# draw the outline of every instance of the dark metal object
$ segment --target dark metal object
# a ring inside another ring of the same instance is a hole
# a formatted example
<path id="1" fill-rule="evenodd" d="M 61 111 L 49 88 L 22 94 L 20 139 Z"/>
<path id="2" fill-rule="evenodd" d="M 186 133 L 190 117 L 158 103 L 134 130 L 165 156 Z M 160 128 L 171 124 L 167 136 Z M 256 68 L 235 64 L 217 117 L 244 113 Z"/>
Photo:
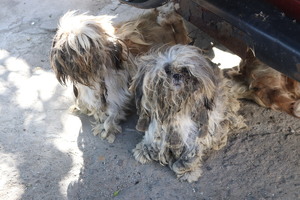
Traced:
<path id="1" fill-rule="evenodd" d="M 300 82 L 300 25 L 291 19 L 284 16 L 281 12 L 271 5 L 266 2 L 258 0 L 244 0 L 240 1 L 232 0 L 176 0 L 180 5 L 179 13 L 186 19 L 217 40 L 229 49 L 238 55 L 243 58 L 247 47 L 252 48 L 259 59 L 275 69 Z"/>
<path id="2" fill-rule="evenodd" d="M 273 6 L 264 1 L 258 0 L 244 0 L 240 1 L 232 0 L 176 0 L 180 5 L 179 13 L 186 19 L 217 40 L 233 52 L 243 58 L 248 47 L 252 48 L 258 58 L 270 66 L 292 78 L 300 81 L 300 26 L 296 21 L 289 18 Z M 160 6 L 169 0 L 121 0 L 119 1 L 139 8 L 152 8 Z"/>
<path id="3" fill-rule="evenodd" d="M 155 8 L 161 6 L 169 1 L 170 0 L 118 0 L 122 3 L 130 5 L 138 8 L 145 9 Z"/>
<path id="4" fill-rule="evenodd" d="M 292 18 L 292 19 L 296 19 L 298 22 L 300 19 L 300 1 L 298 0 L 265 0 L 267 1 L 274 5 L 279 9 L 282 10 L 285 14 L 286 15 Z"/>

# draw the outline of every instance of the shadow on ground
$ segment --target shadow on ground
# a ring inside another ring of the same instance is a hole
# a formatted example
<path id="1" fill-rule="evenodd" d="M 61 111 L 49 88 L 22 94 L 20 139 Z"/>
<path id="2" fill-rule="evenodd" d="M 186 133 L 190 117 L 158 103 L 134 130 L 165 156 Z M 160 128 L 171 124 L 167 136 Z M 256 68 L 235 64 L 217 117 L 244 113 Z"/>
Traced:
<path id="1" fill-rule="evenodd" d="M 215 200 L 222 199 L 300 199 L 300 148 L 300 131 L 299 120 L 282 113 L 265 109 L 247 101 L 242 101 L 242 107 L 241 111 L 247 120 L 249 128 L 231 136 L 227 146 L 219 151 L 211 152 L 203 167 L 203 175 L 198 182 L 192 184 L 179 182 L 172 171 L 157 163 L 152 163 L 141 165 L 134 160 L 131 151 L 142 138 L 143 134 L 134 130 L 136 115 L 131 115 L 123 125 L 123 133 L 118 136 L 114 144 L 110 144 L 92 135 L 91 118 L 84 116 L 77 117 L 67 114 L 68 107 L 72 104 L 71 91 L 58 85 L 53 73 L 50 69 L 48 56 L 58 17 L 69 9 L 79 7 L 96 12 L 101 9 L 96 6 L 100 1 L 90 1 L 83 3 L 79 0 L 52 2 L 23 1 L 19 0 L 0 2 L 3 12 L 0 13 L 6 21 L 1 21 L 0 31 L 2 35 L 0 57 L 0 121 L 1 125 L 0 134 L 0 199 L 116 199 L 192 199 L 203 200 L 211 199 Z M 198 32 L 196 46 L 209 46 L 211 41 Z M 118 3 L 114 2 L 105 12 L 118 11 Z"/>
<path id="2" fill-rule="evenodd" d="M 172 171 L 166 167 L 154 162 L 144 165 L 137 163 L 133 157 L 131 151 L 142 138 L 142 133 L 133 130 L 137 116 L 131 116 L 123 126 L 124 132 L 118 136 L 114 144 L 110 144 L 91 134 L 90 119 L 84 116 L 80 117 L 83 125 L 83 129 L 78 138 L 78 146 L 83 153 L 84 165 L 81 170 L 79 179 L 69 185 L 68 196 L 69 200 L 79 199 L 184 199 L 254 199 L 295 199 L 299 198 L 299 161 L 299 150 L 298 145 L 300 141 L 298 120 L 284 114 L 264 109 L 250 102 L 244 101 L 243 113 L 246 117 L 251 128 L 231 136 L 227 146 L 219 151 L 211 152 L 203 167 L 203 175 L 199 182 L 190 184 L 185 182 L 179 182 Z M 288 117 L 289 124 L 284 123 Z"/>
<path id="3" fill-rule="evenodd" d="M 33 69 L 31 64 L 27 63 L 24 59 L 13 56 L 4 50 L 1 50 L 2 56 L 0 61 L 1 69 L 0 77 L 1 89 L 0 95 L 1 105 L 0 109 L 2 114 L 0 119 L 1 127 L 0 132 L 1 138 L 0 142 L 1 158 L 1 172 L 3 188 L 1 192 L 1 196 L 6 199 L 45 199 L 51 196 L 62 200 L 64 196 L 61 192 L 60 183 L 68 173 L 72 167 L 72 158 L 60 150 L 56 145 L 56 141 L 65 138 L 59 134 L 65 129 L 62 121 L 65 117 L 63 111 L 67 108 L 65 97 L 61 96 L 63 92 L 62 88 L 56 84 L 50 84 L 54 79 L 53 75 L 39 67 Z"/>

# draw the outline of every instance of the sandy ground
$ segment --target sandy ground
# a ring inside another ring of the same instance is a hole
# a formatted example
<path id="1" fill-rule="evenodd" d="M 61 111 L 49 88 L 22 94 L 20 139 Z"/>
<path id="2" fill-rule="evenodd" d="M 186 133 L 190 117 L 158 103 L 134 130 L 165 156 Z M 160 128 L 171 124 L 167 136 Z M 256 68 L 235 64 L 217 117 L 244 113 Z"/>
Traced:
<path id="1" fill-rule="evenodd" d="M 242 101 L 241 113 L 245 116 L 249 128 L 231 136 L 227 146 L 221 150 L 210 154 L 203 167 L 204 174 L 198 182 L 191 184 L 178 181 L 172 171 L 157 163 L 142 165 L 134 160 L 131 151 L 144 135 L 134 130 L 136 116 L 129 116 L 123 127 L 124 132 L 117 137 L 115 143 L 110 144 L 91 134 L 91 118 L 84 116 L 75 116 L 68 113 L 68 108 L 73 102 L 71 89 L 59 85 L 49 65 L 49 51 L 58 20 L 66 11 L 76 9 L 94 14 L 120 14 L 116 20 L 126 20 L 144 11 L 121 5 L 115 0 L 59 0 L 50 1 L 26 0 L 0 0 L 0 7 L 0 118 L 0 199 L 10 200 L 19 199 L 63 199 L 123 199 L 187 199 L 192 200 L 217 199 L 280 199 L 289 200 L 300 199 L 300 129 L 299 120 L 282 113 L 262 108 L 251 102 Z M 213 58 L 215 62 L 221 62 L 222 65 L 229 66 L 228 60 L 238 62 L 236 57 L 214 48 Z M 197 35 L 196 46 L 207 47 L 213 40 L 196 30 Z"/>

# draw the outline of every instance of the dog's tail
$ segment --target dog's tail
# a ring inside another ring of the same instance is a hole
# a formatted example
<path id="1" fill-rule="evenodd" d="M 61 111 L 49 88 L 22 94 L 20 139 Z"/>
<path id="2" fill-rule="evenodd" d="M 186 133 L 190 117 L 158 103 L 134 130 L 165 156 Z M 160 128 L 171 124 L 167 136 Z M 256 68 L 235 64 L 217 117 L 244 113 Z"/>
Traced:
<path id="1" fill-rule="evenodd" d="M 93 79 L 98 76 L 101 71 L 105 71 L 105 67 L 112 67 L 117 69 L 121 68 L 122 55 L 123 47 L 114 36 L 114 28 L 111 21 L 113 17 L 111 16 L 93 16 L 85 14 L 77 14 L 77 11 L 68 11 L 60 20 L 58 30 L 54 38 L 52 46 L 50 58 L 51 60 L 51 65 L 56 74 L 58 81 L 62 84 L 66 84 L 66 80 L 69 79 L 73 82 L 80 83 L 84 85 L 91 86 L 94 81 Z"/>

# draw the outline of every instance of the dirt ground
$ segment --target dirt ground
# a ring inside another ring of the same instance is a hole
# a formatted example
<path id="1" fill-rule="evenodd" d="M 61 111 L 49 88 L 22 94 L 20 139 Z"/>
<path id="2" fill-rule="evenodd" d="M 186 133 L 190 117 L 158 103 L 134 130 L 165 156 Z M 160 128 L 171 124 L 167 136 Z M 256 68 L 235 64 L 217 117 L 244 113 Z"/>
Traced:
<path id="1" fill-rule="evenodd" d="M 236 200 L 274 199 L 291 200 L 300 199 L 300 121 L 286 114 L 262 108 L 249 101 L 241 101 L 242 106 L 241 114 L 245 116 L 249 128 L 231 136 L 227 146 L 219 151 L 211 152 L 205 162 L 201 179 L 195 183 L 179 182 L 171 170 L 157 163 L 142 165 L 134 160 L 131 151 L 144 135 L 134 130 L 136 115 L 129 116 L 123 127 L 123 133 L 118 136 L 114 144 L 110 144 L 91 134 L 91 118 L 84 116 L 75 116 L 68 113 L 68 108 L 73 102 L 71 89 L 59 85 L 49 65 L 49 51 L 59 17 L 69 10 L 77 9 L 81 11 L 88 11 L 92 14 L 119 14 L 116 20 L 126 20 L 145 11 L 121 5 L 115 0 L 57 0 L 53 1 L 23 0 L 0 0 L 0 118 L 0 198 L 5 200 L 24 199 L 55 199 L 60 200 L 95 199 L 99 200 L 114 199 L 140 199 L 151 200 L 161 199 L 214 200 L 225 199 Z M 212 57 L 215 62 L 219 62 L 223 65 L 230 65 L 226 61 L 237 61 L 236 57 L 215 48 Z M 204 48 L 214 41 L 196 30 L 196 45 Z"/>

